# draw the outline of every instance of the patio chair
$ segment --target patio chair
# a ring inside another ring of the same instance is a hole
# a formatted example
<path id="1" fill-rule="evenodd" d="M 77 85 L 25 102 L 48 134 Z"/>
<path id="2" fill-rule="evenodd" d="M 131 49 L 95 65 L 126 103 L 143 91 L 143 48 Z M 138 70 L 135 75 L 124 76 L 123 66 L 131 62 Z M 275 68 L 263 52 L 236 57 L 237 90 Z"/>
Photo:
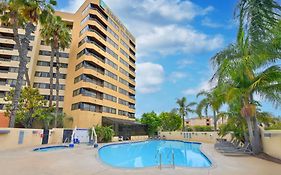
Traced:
<path id="1" fill-rule="evenodd" d="M 253 154 L 252 150 L 250 148 L 250 144 L 245 144 L 244 146 L 236 149 L 227 149 L 219 151 L 224 155 L 227 156 L 245 156 Z"/>
<path id="2" fill-rule="evenodd" d="M 250 151 L 250 144 L 249 143 L 245 144 L 241 147 L 239 143 L 239 146 L 233 147 L 225 147 L 218 150 L 217 151 L 222 153 L 227 152 L 243 151 Z"/>

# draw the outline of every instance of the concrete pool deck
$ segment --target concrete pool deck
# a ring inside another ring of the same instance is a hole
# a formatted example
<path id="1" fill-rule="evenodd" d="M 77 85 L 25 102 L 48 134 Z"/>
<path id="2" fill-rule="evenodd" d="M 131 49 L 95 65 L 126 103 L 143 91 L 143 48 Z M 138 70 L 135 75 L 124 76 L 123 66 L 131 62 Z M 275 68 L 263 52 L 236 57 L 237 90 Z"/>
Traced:
<path id="1" fill-rule="evenodd" d="M 165 168 L 161 170 L 159 168 L 129 169 L 117 169 L 104 164 L 99 160 L 97 150 L 91 147 L 84 145 L 79 145 L 72 149 L 57 150 L 48 152 L 32 152 L 33 148 L 17 149 L 16 150 L 0 151 L 0 175 L 14 175 L 18 174 L 25 175 L 130 175 L 128 174 L 137 175 L 157 175 L 161 174 L 174 175 L 184 175 L 182 174 L 191 175 L 230 175 L 228 174 L 242 175 L 246 174 L 251 175 L 279 175 L 281 171 L 281 164 L 279 164 L 256 158 L 251 156 L 236 157 L 224 156 L 214 150 L 213 144 L 202 144 L 202 149 L 213 162 L 213 167 L 209 168 L 189 168 L 177 167 L 174 169 Z"/>

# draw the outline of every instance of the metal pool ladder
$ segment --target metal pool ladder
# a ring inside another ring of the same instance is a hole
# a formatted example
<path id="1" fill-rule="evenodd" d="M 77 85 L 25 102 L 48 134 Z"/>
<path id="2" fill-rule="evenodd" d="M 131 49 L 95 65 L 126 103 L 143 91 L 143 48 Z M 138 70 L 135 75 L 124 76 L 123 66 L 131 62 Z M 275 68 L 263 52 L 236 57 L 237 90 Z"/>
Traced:
<path id="1" fill-rule="evenodd" d="M 174 152 L 172 149 L 167 155 L 167 159 L 170 159 L 169 164 L 165 165 L 163 164 L 162 160 L 163 156 L 159 149 L 156 154 L 155 157 L 158 164 L 159 162 L 158 166 L 160 170 L 163 168 L 171 168 L 175 169 L 175 157 Z"/>

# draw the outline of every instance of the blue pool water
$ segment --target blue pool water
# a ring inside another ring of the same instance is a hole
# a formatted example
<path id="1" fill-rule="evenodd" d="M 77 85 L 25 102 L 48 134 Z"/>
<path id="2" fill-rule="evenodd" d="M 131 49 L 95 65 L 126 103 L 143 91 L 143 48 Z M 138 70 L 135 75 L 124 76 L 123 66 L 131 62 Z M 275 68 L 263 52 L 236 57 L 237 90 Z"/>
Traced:
<path id="1" fill-rule="evenodd" d="M 200 151 L 200 143 L 196 143 L 177 141 L 156 140 L 154 141 L 150 141 L 131 143 L 119 144 L 107 145 L 99 149 L 99 155 L 101 160 L 105 163 L 115 167 L 128 168 L 138 168 L 147 167 L 158 166 L 160 161 L 160 153 L 162 160 L 162 165 L 172 165 L 172 155 L 174 155 L 174 160 L 175 166 L 192 167 L 210 167 L 211 163 L 209 159 Z"/>
<path id="2" fill-rule="evenodd" d="M 47 147 L 43 147 L 34 149 L 33 151 L 40 152 L 47 152 L 51 151 L 65 149 L 69 147 L 67 146 L 51 146 Z"/>

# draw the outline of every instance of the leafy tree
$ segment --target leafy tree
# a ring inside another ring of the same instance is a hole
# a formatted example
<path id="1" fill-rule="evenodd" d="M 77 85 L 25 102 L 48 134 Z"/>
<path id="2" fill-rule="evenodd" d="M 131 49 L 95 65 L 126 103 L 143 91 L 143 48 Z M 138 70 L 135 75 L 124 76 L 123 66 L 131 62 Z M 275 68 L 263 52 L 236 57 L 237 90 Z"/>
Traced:
<path id="1" fill-rule="evenodd" d="M 153 110 L 152 112 L 146 113 L 143 114 L 141 120 L 140 120 L 142 124 L 146 124 L 148 127 L 148 133 L 149 135 L 153 135 L 160 129 L 161 125 L 161 121 L 159 117 Z"/>
<path id="2" fill-rule="evenodd" d="M 181 115 L 182 121 L 182 130 L 185 131 L 185 117 L 187 117 L 188 113 L 190 112 L 192 113 L 196 111 L 191 108 L 191 107 L 196 105 L 196 103 L 194 102 L 192 102 L 188 104 L 187 103 L 186 105 L 187 101 L 186 97 L 182 97 L 181 99 L 177 99 L 176 103 L 177 103 L 179 107 L 178 110 L 180 117 Z"/>
<path id="3" fill-rule="evenodd" d="M 58 16 L 48 15 L 46 21 L 47 21 L 41 30 L 41 35 L 46 43 L 46 44 L 51 46 L 51 51 L 50 72 L 50 95 L 49 104 L 50 108 L 52 106 L 53 94 L 53 68 L 54 56 L 56 56 L 56 64 L 57 62 L 56 69 L 56 87 L 56 113 L 54 123 L 55 128 L 57 125 L 57 120 L 59 108 L 59 90 L 60 66 L 59 49 L 64 50 L 64 49 L 69 47 L 70 46 L 71 38 L 70 30 L 67 26 L 65 22 Z"/>
<path id="4" fill-rule="evenodd" d="M 159 117 L 161 121 L 161 126 L 163 131 L 173 131 L 178 130 L 181 126 L 182 120 L 181 122 L 181 117 L 176 113 L 172 111 L 173 112 L 162 112 L 159 116 Z"/>
<path id="5" fill-rule="evenodd" d="M 26 128 L 31 128 L 33 123 L 36 119 L 42 118 L 44 116 L 43 114 L 47 113 L 49 109 L 45 107 L 46 105 L 46 101 L 45 101 L 43 96 L 39 94 L 39 90 L 34 88 L 28 87 L 24 87 L 22 91 L 21 95 L 19 99 L 19 106 L 16 115 L 16 121 L 21 124 Z M 9 117 L 13 106 L 11 103 L 6 104 L 6 108 L 5 115 Z M 7 96 L 6 96 L 5 100 L 10 102 L 13 97 L 15 91 L 13 88 Z"/>
<path id="6" fill-rule="evenodd" d="M 19 66 L 14 93 L 12 100 L 12 105 L 10 113 L 10 121 L 9 126 L 14 127 L 16 116 L 17 111 L 19 106 L 19 100 L 22 88 L 24 84 L 24 75 L 28 84 L 30 87 L 29 75 L 28 77 L 26 65 L 28 61 L 28 57 L 27 57 L 29 45 L 31 39 L 31 35 L 35 30 L 35 24 L 38 24 L 38 22 L 43 23 L 47 15 L 48 14 L 53 12 L 52 6 L 57 4 L 55 0 L 48 0 L 50 1 L 42 0 L 5 0 L 0 2 L 0 14 L 2 14 L 0 20 L 3 24 L 12 28 L 13 29 L 14 39 L 20 58 L 19 62 Z M 24 28 L 25 32 L 24 36 L 20 36 L 18 30 L 20 28 Z"/>

